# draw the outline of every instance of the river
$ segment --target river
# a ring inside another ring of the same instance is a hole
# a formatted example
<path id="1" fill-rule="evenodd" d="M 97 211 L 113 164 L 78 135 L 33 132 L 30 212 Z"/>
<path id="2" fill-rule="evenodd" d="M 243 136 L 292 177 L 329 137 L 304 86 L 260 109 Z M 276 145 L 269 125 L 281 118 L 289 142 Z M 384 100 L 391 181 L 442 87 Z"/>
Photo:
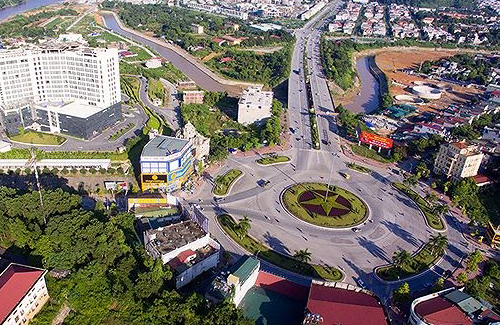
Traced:
<path id="1" fill-rule="evenodd" d="M 344 105 L 345 108 L 354 113 L 370 113 L 378 109 L 380 101 L 379 92 L 380 86 L 378 81 L 370 71 L 370 61 L 371 57 L 365 56 L 357 60 L 356 65 L 357 73 L 361 82 L 361 87 L 359 93 L 353 99 L 350 104 Z"/>
<path id="2" fill-rule="evenodd" d="M 162 46 L 145 38 L 121 29 L 113 15 L 105 13 L 102 16 L 107 27 L 117 33 L 127 37 L 137 42 L 141 43 L 150 47 L 160 54 L 163 57 L 167 59 L 176 67 L 195 82 L 199 86 L 204 89 L 211 91 L 226 91 L 229 93 L 234 93 L 237 88 L 236 86 L 227 85 L 221 84 L 195 65 L 174 51 L 164 46 Z"/>
<path id="3" fill-rule="evenodd" d="M 58 2 L 62 2 L 64 0 L 29 0 L 16 6 L 10 7 L 5 8 L 0 10 L 0 22 L 10 17 L 20 14 L 24 12 L 44 6 L 47 6 Z"/>

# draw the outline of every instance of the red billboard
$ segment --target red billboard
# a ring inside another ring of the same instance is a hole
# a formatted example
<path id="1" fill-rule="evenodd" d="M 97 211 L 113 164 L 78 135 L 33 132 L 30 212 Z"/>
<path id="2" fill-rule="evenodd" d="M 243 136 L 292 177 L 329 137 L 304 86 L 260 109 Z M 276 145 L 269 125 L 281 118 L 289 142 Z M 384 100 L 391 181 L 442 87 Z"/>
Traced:
<path id="1" fill-rule="evenodd" d="M 386 149 L 391 149 L 393 145 L 393 140 L 389 138 L 384 137 L 371 133 L 364 131 L 362 131 L 359 140 L 364 143 L 369 144 Z"/>

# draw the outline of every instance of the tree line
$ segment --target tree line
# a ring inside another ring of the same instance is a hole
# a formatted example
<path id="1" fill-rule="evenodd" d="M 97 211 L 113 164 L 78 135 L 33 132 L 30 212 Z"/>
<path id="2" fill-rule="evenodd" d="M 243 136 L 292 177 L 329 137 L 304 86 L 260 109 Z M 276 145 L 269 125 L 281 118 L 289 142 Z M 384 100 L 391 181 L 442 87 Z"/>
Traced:
<path id="1" fill-rule="evenodd" d="M 37 192 L 23 192 L 0 186 L 0 246 L 22 253 L 29 258 L 31 264 L 49 269 L 70 270 L 70 275 L 62 279 L 57 279 L 47 276 L 48 289 L 51 299 L 48 306 L 67 303 L 72 311 L 65 321 L 66 324 L 100 324 L 104 323 L 135 324 L 250 324 L 233 305 L 226 302 L 209 307 L 203 298 L 196 294 L 183 296 L 171 288 L 168 281 L 172 276 L 172 272 L 158 260 L 154 260 L 147 255 L 136 234 L 134 226 L 135 218 L 132 214 L 103 210 L 87 211 L 82 209 L 80 196 L 60 190 L 43 190 L 43 208 Z M 50 317 L 42 310 L 39 319 L 35 318 L 34 325 L 50 322 Z"/>

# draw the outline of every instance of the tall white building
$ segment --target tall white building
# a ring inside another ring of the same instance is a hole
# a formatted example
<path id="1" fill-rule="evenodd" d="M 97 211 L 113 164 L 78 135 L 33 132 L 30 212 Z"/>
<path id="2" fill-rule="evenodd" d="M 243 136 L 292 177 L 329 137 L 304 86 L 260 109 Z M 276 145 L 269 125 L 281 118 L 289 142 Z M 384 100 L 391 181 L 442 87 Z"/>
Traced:
<path id="1" fill-rule="evenodd" d="M 461 180 L 462 178 L 471 177 L 477 175 L 479 169 L 484 155 L 479 151 L 477 146 L 468 144 L 464 142 L 453 142 L 455 143 L 443 144 L 441 145 L 437 156 L 434 163 L 434 171 L 439 174 L 442 174 L 455 180 Z"/>
<path id="2" fill-rule="evenodd" d="M 117 49 L 97 49 L 82 47 L 73 43 L 51 43 L 35 49 L 0 50 L 0 107 L 4 114 L 3 127 L 12 132 L 19 127 L 27 127 L 23 124 L 19 125 L 15 123 L 16 118 L 14 113 L 23 117 L 23 121 L 29 117 L 31 112 L 31 119 L 36 120 L 36 111 L 32 109 L 22 114 L 19 109 L 37 104 L 50 103 L 67 104 L 71 102 L 77 109 L 80 115 L 88 111 L 95 112 L 96 108 L 104 110 L 120 103 L 121 99 L 119 70 Z M 10 121 L 5 120 L 5 114 L 13 113 L 14 117 Z M 7 124 L 14 123 L 10 130 Z"/>

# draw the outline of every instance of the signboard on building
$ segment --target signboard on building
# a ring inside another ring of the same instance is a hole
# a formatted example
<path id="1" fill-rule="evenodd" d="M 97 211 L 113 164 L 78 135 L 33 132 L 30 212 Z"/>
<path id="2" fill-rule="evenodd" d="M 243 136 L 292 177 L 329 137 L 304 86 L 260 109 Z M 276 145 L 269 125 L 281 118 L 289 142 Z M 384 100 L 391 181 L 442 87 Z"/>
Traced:
<path id="1" fill-rule="evenodd" d="M 381 148 L 386 149 L 391 149 L 393 145 L 393 140 L 389 138 L 384 137 L 371 133 L 364 131 L 362 131 L 359 139 L 361 142 Z"/>
<path id="2" fill-rule="evenodd" d="M 168 183 L 168 175 L 166 174 L 141 174 L 143 184 L 144 183 L 157 183 L 155 184 L 164 183 Z"/>

